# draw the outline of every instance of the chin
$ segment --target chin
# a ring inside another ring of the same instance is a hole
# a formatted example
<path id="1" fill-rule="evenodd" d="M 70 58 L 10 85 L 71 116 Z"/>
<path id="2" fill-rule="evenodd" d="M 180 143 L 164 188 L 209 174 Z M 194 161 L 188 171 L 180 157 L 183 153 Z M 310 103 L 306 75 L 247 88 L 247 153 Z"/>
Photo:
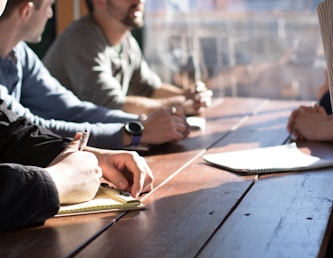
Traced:
<path id="1" fill-rule="evenodd" d="M 40 36 L 36 38 L 32 38 L 25 40 L 26 42 L 34 44 L 35 43 L 40 43 L 42 41 L 42 37 Z"/>
<path id="2" fill-rule="evenodd" d="M 135 18 L 137 19 L 129 19 L 129 18 L 124 20 L 123 23 L 124 24 L 130 28 L 132 29 L 136 29 L 142 27 L 144 24 L 144 20 L 140 17 Z"/>

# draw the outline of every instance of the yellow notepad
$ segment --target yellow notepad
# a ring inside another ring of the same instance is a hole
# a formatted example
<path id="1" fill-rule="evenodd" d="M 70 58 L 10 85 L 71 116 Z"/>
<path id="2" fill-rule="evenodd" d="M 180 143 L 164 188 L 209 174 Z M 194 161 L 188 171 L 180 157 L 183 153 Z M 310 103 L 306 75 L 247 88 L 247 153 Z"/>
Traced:
<path id="1" fill-rule="evenodd" d="M 131 196 L 129 192 L 120 191 L 107 185 L 108 184 L 102 183 L 94 199 L 86 202 L 76 204 L 66 205 L 62 205 L 59 210 L 56 216 L 60 216 L 77 215 L 91 213 L 96 213 L 112 211 L 123 211 L 134 210 L 145 209 L 146 207 L 141 201 Z"/>

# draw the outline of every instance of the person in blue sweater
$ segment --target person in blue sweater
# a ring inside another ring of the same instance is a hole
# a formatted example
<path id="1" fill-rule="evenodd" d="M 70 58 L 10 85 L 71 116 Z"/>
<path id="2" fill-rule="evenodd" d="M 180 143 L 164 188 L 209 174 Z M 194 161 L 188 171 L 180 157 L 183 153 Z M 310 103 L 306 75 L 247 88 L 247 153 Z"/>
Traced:
<path id="1" fill-rule="evenodd" d="M 11 110 L 20 115 L 28 118 L 33 122 L 47 128 L 64 137 L 71 137 L 78 131 L 89 130 L 91 134 L 90 146 L 112 149 L 117 148 L 124 148 L 128 145 L 149 144 L 159 144 L 171 141 L 179 141 L 188 136 L 189 128 L 185 116 L 180 112 L 170 112 L 171 108 L 162 108 L 147 117 L 126 113 L 120 110 L 112 110 L 81 100 L 59 83 L 49 72 L 38 57 L 25 42 L 39 42 L 47 20 L 52 16 L 52 8 L 53 0 L 8 0 L 6 8 L 0 21 L 0 96 Z M 136 131 L 128 130 L 133 127 Z"/>

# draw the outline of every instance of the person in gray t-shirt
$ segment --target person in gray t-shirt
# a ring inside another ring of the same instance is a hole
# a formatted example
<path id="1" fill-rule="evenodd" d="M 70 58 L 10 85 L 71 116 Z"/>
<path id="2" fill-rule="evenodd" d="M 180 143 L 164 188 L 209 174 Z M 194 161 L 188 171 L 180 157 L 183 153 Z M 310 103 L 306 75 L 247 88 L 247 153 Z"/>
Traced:
<path id="1" fill-rule="evenodd" d="M 77 95 L 82 99 L 110 108 L 118 108 L 124 111 L 139 114 L 143 113 L 148 114 L 163 106 L 179 106 L 183 108 L 185 114 L 189 115 L 198 114 L 202 108 L 206 107 L 211 103 L 212 92 L 206 88 L 205 83 L 199 82 L 188 89 L 184 90 L 176 86 L 161 82 L 160 78 L 149 67 L 144 58 L 141 49 L 129 30 L 143 26 L 144 1 L 134 1 L 108 0 L 98 4 L 90 0 L 85 0 L 90 14 L 71 24 L 53 43 L 44 57 L 44 62 L 52 74 Z"/>

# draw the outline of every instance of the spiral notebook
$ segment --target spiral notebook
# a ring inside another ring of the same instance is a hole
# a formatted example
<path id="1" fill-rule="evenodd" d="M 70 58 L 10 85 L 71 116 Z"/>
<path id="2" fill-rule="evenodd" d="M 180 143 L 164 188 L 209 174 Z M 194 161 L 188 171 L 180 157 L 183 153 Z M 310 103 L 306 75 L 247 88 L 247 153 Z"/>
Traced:
<path id="1" fill-rule="evenodd" d="M 102 183 L 100 186 L 95 198 L 89 201 L 81 203 L 68 205 L 62 205 L 57 213 L 56 217 L 62 216 L 77 215 L 84 214 L 105 212 L 114 211 L 125 211 L 134 210 L 145 209 L 146 207 L 141 201 L 131 196 L 129 192 L 120 191 L 114 188 L 109 186 L 105 183 Z"/>
<path id="2" fill-rule="evenodd" d="M 269 147 L 245 150 L 204 155 L 203 158 L 209 164 L 217 166 L 230 171 L 245 174 L 261 174 L 281 172 L 289 172 L 324 168 L 333 166 L 333 160 L 322 159 L 318 157 L 306 154 L 300 151 L 295 143 L 288 144 Z"/>

